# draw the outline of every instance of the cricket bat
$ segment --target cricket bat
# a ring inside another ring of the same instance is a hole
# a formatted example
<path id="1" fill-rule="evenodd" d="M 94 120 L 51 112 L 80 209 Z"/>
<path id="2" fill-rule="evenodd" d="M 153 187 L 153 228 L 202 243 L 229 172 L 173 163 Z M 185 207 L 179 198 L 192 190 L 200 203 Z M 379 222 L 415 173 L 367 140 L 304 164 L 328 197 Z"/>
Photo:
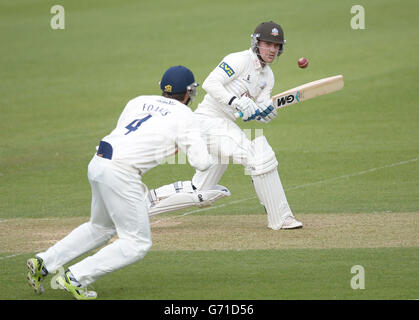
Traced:
<path id="1" fill-rule="evenodd" d="M 333 76 L 310 82 L 288 90 L 276 95 L 272 97 L 273 106 L 277 109 L 285 107 L 289 105 L 297 103 L 340 90 L 344 87 L 344 81 L 342 75 Z M 240 111 L 235 114 L 236 118 L 242 117 L 242 113 Z"/>

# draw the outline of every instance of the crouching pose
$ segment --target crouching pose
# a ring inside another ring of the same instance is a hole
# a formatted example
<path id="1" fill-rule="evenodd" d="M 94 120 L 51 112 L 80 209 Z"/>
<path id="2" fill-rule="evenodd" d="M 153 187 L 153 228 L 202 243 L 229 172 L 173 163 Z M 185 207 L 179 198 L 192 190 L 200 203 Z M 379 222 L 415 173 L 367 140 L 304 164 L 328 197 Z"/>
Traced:
<path id="1" fill-rule="evenodd" d="M 61 275 L 56 278 L 56 284 L 73 295 L 76 299 L 95 299 L 97 295 L 95 291 L 87 290 L 87 286 L 103 276 L 142 259 L 152 246 L 147 200 L 148 189 L 141 179 L 144 173 L 156 166 L 179 148 L 188 156 L 189 163 L 197 170 L 205 170 L 214 164 L 196 126 L 195 114 L 187 107 L 188 102 L 194 97 L 197 85 L 190 70 L 180 65 L 167 70 L 161 81 L 165 88 L 173 94 L 162 93 L 165 96 L 140 96 L 128 102 L 121 115 L 114 130 L 101 140 L 97 151 L 88 165 L 88 178 L 91 185 L 92 196 L 90 221 L 81 225 L 51 247 L 27 261 L 28 272 L 27 277 L 30 286 L 38 293 L 43 293 L 42 280 L 50 273 L 56 272 L 60 268 L 74 259 L 96 248 L 103 246 L 99 251 L 72 265 Z M 116 234 L 118 239 L 111 243 L 107 242 Z"/>

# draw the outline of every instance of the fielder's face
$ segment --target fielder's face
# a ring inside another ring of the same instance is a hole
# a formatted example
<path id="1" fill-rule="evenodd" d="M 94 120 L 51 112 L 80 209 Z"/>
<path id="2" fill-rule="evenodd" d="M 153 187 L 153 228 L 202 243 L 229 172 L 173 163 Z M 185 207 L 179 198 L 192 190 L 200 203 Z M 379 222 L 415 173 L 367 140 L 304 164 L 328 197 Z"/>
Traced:
<path id="1" fill-rule="evenodd" d="M 260 40 L 258 45 L 259 49 L 259 53 L 264 62 L 268 63 L 272 63 L 277 55 L 280 48 L 280 44 L 277 43 L 267 42 Z"/>

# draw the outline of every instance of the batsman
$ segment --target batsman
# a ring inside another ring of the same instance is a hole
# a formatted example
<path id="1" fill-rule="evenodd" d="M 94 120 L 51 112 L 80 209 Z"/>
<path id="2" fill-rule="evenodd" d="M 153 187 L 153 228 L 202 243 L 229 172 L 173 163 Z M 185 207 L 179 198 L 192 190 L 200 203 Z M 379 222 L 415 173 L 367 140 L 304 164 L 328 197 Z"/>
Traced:
<path id="1" fill-rule="evenodd" d="M 150 190 L 148 199 L 150 215 L 182 209 L 191 206 L 206 206 L 223 197 L 230 195 L 228 189 L 217 184 L 231 161 L 243 165 L 251 177 L 257 196 L 267 212 L 268 227 L 274 230 L 302 228 L 302 223 L 296 220 L 290 208 L 277 170 L 278 162 L 274 151 L 264 136 L 249 140 L 241 128 L 235 123 L 236 118 L 235 114 L 240 113 L 243 121 L 256 121 L 267 124 L 278 115 L 272 104 L 271 95 L 274 84 L 274 76 L 270 66 L 283 52 L 285 43 L 283 30 L 279 24 L 269 20 L 258 25 L 251 36 L 251 49 L 230 54 L 223 58 L 204 81 L 202 88 L 206 91 L 206 95 L 195 111 L 201 129 L 209 151 L 216 164 L 204 171 L 196 171 L 191 181 L 180 181 L 155 189 Z"/>

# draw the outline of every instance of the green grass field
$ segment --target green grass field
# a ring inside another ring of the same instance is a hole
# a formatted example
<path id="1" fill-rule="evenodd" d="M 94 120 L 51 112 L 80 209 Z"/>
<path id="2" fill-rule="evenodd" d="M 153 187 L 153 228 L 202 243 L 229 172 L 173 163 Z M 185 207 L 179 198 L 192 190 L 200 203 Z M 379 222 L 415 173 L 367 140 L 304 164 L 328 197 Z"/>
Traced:
<path id="1" fill-rule="evenodd" d="M 264 210 L 258 202 L 250 179 L 239 165 L 230 165 L 220 183 L 229 187 L 233 195 L 206 210 L 186 210 L 153 218 L 153 247 L 144 260 L 100 279 L 93 285 L 102 299 L 419 299 L 419 293 L 419 133 L 419 64 L 416 54 L 419 49 L 417 12 L 419 5 L 416 1 L 363 0 L 356 3 L 365 6 L 365 30 L 353 30 L 350 25 L 352 1 L 220 1 L 109 1 L 60 1 L 65 9 L 65 30 L 52 30 L 50 8 L 58 2 L 46 0 L 3 0 L 0 4 L 1 67 L 0 114 L 0 299 L 72 299 L 63 292 L 49 288 L 49 278 L 44 296 L 35 296 L 25 282 L 25 263 L 27 258 L 51 245 L 89 217 L 91 195 L 87 175 L 87 166 L 100 139 L 113 129 L 120 113 L 128 100 L 141 94 L 159 94 L 158 82 L 167 67 L 181 64 L 191 68 L 199 84 L 226 54 L 250 48 L 250 33 L 261 21 L 274 20 L 283 26 L 287 42 L 284 53 L 272 67 L 276 80 L 274 92 L 280 92 L 303 83 L 338 74 L 344 74 L 345 86 L 343 91 L 324 96 L 282 110 L 271 124 L 239 123 L 243 129 L 261 129 L 275 151 L 279 162 L 279 171 L 293 214 L 306 225 L 301 230 L 275 232 L 267 229 Z M 165 164 L 147 173 L 143 180 L 151 188 L 177 180 L 189 180 L 194 171 L 190 166 Z M 353 290 L 350 285 L 354 264 L 365 268 L 365 290 Z M 297 68 L 297 59 L 306 56 L 310 66 L 304 70 Z M 199 87 L 197 100 L 192 105 L 193 110 L 206 93 Z M 178 243 L 172 239 L 188 239 Z"/>

